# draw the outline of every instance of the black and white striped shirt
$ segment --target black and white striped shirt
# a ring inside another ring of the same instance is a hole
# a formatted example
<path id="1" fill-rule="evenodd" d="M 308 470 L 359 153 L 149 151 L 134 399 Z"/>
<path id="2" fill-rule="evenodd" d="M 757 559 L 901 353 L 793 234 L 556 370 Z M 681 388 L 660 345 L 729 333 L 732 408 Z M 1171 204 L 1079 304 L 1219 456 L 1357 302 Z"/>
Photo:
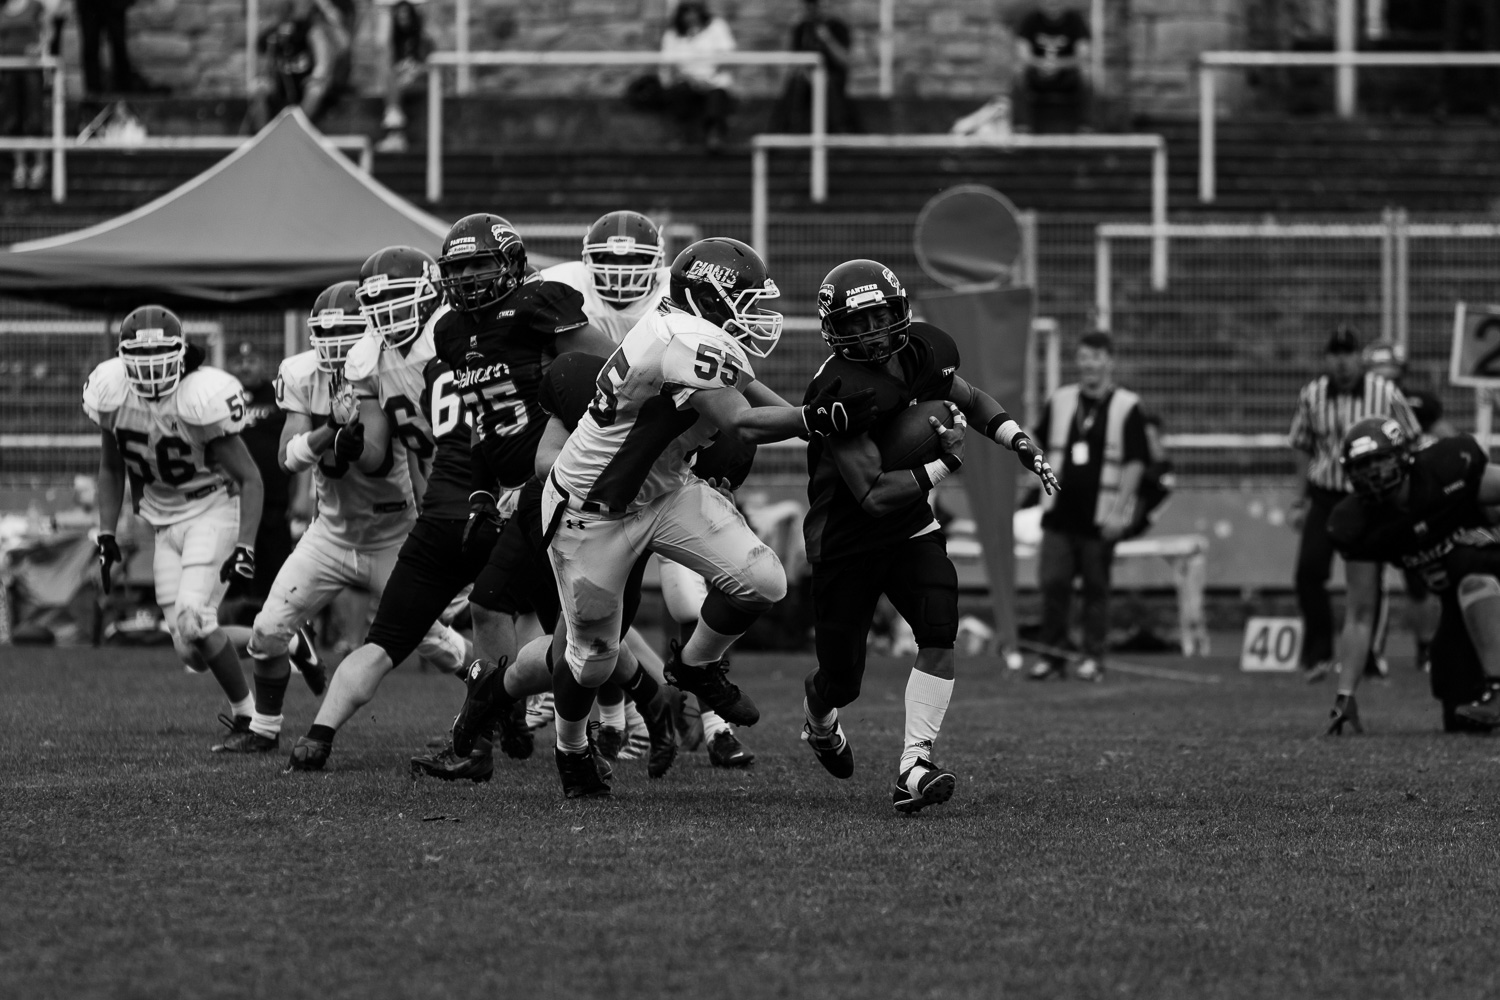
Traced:
<path id="1" fill-rule="evenodd" d="M 1414 442 L 1420 437 L 1420 430 L 1414 414 L 1398 387 L 1391 381 L 1372 373 L 1366 373 L 1357 387 L 1348 393 L 1334 391 L 1326 374 L 1306 384 L 1301 391 L 1289 434 L 1289 445 L 1311 456 L 1307 477 L 1310 484 L 1324 489 L 1348 493 L 1352 488 L 1339 462 L 1343 439 L 1350 427 L 1366 417 L 1387 415 L 1399 421 Z"/>

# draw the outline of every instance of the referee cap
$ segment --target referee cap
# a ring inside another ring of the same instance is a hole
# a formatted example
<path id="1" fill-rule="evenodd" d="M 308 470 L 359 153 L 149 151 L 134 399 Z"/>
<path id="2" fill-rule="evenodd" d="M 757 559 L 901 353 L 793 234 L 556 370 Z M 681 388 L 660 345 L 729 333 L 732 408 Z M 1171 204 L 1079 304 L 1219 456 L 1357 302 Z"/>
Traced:
<path id="1" fill-rule="evenodd" d="M 1340 323 L 1331 333 L 1325 347 L 1325 354 L 1348 354 L 1360 352 L 1360 341 L 1357 333 L 1352 326 L 1346 323 Z"/>

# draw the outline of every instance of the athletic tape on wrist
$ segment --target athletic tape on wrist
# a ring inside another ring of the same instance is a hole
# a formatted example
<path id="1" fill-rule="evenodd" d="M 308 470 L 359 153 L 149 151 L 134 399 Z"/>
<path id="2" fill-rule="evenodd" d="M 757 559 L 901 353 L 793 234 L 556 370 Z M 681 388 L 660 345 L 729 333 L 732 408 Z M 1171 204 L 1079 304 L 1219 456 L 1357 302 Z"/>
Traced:
<path id="1" fill-rule="evenodd" d="M 311 432 L 304 432 L 293 437 L 287 444 L 285 463 L 289 471 L 298 472 L 308 469 L 317 461 L 317 457 L 313 452 L 310 446 L 310 440 Z"/>

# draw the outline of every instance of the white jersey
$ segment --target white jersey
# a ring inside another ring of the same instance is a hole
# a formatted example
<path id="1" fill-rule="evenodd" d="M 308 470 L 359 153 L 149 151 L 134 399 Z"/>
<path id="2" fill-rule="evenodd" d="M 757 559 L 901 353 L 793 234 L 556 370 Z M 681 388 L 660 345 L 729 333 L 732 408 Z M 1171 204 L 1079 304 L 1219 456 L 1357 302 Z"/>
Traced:
<path id="1" fill-rule="evenodd" d="M 421 406 L 425 385 L 425 368 L 435 357 L 430 321 L 405 350 L 388 347 L 377 332 L 369 329 L 347 354 L 344 372 L 345 378 L 364 396 L 377 399 L 390 425 L 392 439 L 419 459 L 425 476 L 435 452 L 434 432 Z"/>
<path id="2" fill-rule="evenodd" d="M 364 550 L 389 546 L 406 536 L 416 515 L 406 451 L 393 432 L 383 463 L 374 472 L 365 473 L 356 465 L 337 458 L 331 447 L 322 453 L 313 467 L 317 501 L 317 516 L 333 539 L 351 549 Z M 276 385 L 278 401 L 285 411 L 307 415 L 315 429 L 328 421 L 333 402 L 333 384 L 330 374 L 318 369 L 316 352 L 310 350 L 285 359 L 280 366 Z"/>
<path id="3" fill-rule="evenodd" d="M 97 365 L 83 387 L 83 408 L 90 420 L 115 438 L 144 520 L 158 528 L 189 519 L 225 500 L 234 490 L 233 480 L 209 460 L 208 447 L 215 440 L 240 433 L 244 425 L 247 403 L 240 383 L 226 372 L 205 366 L 183 376 L 174 391 L 161 400 L 146 400 L 132 389 L 122 360 L 116 357 Z"/>
<path id="4" fill-rule="evenodd" d="M 695 410 L 688 401 L 699 390 L 733 387 L 743 392 L 755 377 L 743 348 L 733 337 L 707 321 L 674 309 L 647 316 L 634 328 L 600 371 L 595 399 L 570 436 L 552 469 L 557 484 L 573 498 L 596 505 L 597 510 L 621 513 L 636 509 L 685 483 L 690 476 L 688 457 L 712 441 L 719 429 Z"/>
<path id="5" fill-rule="evenodd" d="M 640 320 L 656 312 L 670 287 L 669 269 L 665 267 L 658 270 L 654 290 L 640 299 L 619 308 L 600 297 L 593 276 L 580 259 L 551 266 L 540 271 L 542 279 L 564 283 L 578 291 L 584 298 L 583 310 L 592 325 L 606 334 L 617 344 L 622 343 L 629 332 Z"/>

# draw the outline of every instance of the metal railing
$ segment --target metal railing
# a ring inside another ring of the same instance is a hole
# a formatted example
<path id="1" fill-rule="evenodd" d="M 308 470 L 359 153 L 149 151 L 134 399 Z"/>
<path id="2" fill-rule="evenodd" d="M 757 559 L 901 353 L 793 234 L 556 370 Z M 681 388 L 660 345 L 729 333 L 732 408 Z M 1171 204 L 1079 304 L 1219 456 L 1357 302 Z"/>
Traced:
<path id="1" fill-rule="evenodd" d="M 440 202 L 443 194 L 443 98 L 442 75 L 449 68 L 463 70 L 475 66 L 497 67 L 506 66 L 554 67 L 569 66 L 656 66 L 711 62 L 721 66 L 768 66 L 803 67 L 812 71 L 812 134 L 818 141 L 814 147 L 812 171 L 815 185 L 820 174 L 826 177 L 826 155 L 823 144 L 827 129 L 827 72 L 818 53 L 740 51 L 717 54 L 709 58 L 699 55 L 666 56 L 658 52 L 636 51 L 554 51 L 548 52 L 502 51 L 470 52 L 433 52 L 428 58 L 428 129 L 426 191 L 428 202 Z"/>
<path id="2" fill-rule="evenodd" d="M 922 134 L 894 135 L 842 135 L 762 134 L 752 137 L 752 245 L 764 255 L 768 242 L 766 238 L 769 209 L 769 151 L 773 149 L 812 149 L 813 157 L 810 197 L 815 204 L 827 200 L 826 154 L 820 159 L 819 152 L 834 149 L 935 150 L 990 149 L 1013 150 L 1036 149 L 1059 149 L 1150 152 L 1152 159 L 1151 227 L 1159 234 L 1153 242 L 1152 287 L 1165 289 L 1168 277 L 1168 156 L 1165 138 L 1154 134 L 1037 134 L 1017 134 L 1003 138 Z"/>
<path id="3" fill-rule="evenodd" d="M 1253 51 L 1209 51 L 1201 54 L 1198 61 L 1199 113 L 1199 200 L 1210 204 L 1216 199 L 1216 136 L 1217 96 L 1215 72 L 1221 68 L 1294 67 L 1336 69 L 1340 74 L 1338 110 L 1341 117 L 1351 117 L 1356 111 L 1354 71 L 1359 67 L 1420 67 L 1425 68 L 1500 67 L 1500 53 L 1447 53 L 1397 52 L 1375 53 L 1348 51 L 1312 53 Z"/>

